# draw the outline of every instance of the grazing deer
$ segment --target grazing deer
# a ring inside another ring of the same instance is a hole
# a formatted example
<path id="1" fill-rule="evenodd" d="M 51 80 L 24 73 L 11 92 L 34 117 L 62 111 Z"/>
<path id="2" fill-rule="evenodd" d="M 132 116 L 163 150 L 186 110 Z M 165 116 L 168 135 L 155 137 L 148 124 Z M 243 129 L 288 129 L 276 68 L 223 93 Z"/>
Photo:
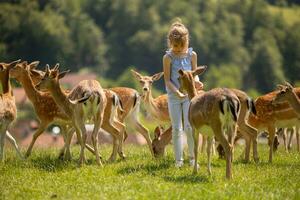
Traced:
<path id="1" fill-rule="evenodd" d="M 6 137 L 9 141 L 14 147 L 19 157 L 22 158 L 22 156 L 19 149 L 15 139 L 13 137 L 9 132 L 8 129 L 11 123 L 16 119 L 17 111 L 17 110 L 15 102 L 15 98 L 13 95 L 10 83 L 10 76 L 9 72 L 13 67 L 21 61 L 19 60 L 9 63 L 0 63 L 0 79 L 2 88 L 2 92 L 0 95 L 0 149 L 0 162 L 4 162 L 4 149 L 5 139 Z"/>
<path id="2" fill-rule="evenodd" d="M 167 101 L 167 95 L 165 94 L 158 97 L 154 99 L 151 92 L 151 87 L 153 82 L 159 80 L 163 74 L 163 72 L 155 74 L 151 76 L 143 76 L 136 71 L 132 70 L 134 76 L 140 83 L 142 87 L 144 100 L 146 109 L 160 122 L 166 122 L 170 123 Z M 247 163 L 250 159 L 250 153 L 251 141 L 253 144 L 253 153 L 254 161 L 256 162 L 258 161 L 257 144 L 257 130 L 248 124 L 247 121 L 249 114 L 249 112 L 256 113 L 253 101 L 246 93 L 240 90 L 236 89 L 230 89 L 239 98 L 241 105 L 240 117 L 238 118 L 239 129 L 246 141 L 245 160 Z M 157 133 L 152 141 L 152 147 L 155 156 L 162 156 L 166 146 L 171 141 L 165 141 L 166 138 L 171 139 L 169 135 L 167 135 L 172 133 L 168 131 L 170 130 L 170 127 L 162 134 L 161 129 L 157 129 L 156 132 Z M 203 92 L 202 90 L 197 90 L 197 94 Z"/>
<path id="3" fill-rule="evenodd" d="M 269 162 L 271 163 L 273 159 L 274 142 L 275 140 L 276 127 L 288 127 L 299 126 L 300 121 L 294 109 L 286 102 L 275 104 L 274 101 L 275 96 L 281 92 L 277 90 L 261 96 L 256 99 L 254 103 L 256 110 L 256 115 L 250 114 L 248 121 L 248 123 L 259 131 L 263 131 L 267 130 L 269 137 L 269 144 L 270 148 L 269 153 Z M 300 88 L 295 88 L 294 91 L 299 98 L 300 94 Z"/>
<path id="4" fill-rule="evenodd" d="M 226 178 L 231 179 L 232 177 L 232 172 L 231 168 L 233 155 L 233 139 L 237 130 L 237 125 L 240 109 L 240 102 L 238 98 L 231 90 L 224 88 L 216 88 L 198 95 L 195 87 L 194 76 L 201 74 L 205 69 L 207 67 L 199 67 L 192 71 L 188 71 L 178 70 L 179 76 L 180 90 L 187 93 L 191 101 L 189 109 L 189 120 L 192 127 L 195 145 L 194 149 L 195 155 L 194 173 L 197 173 L 198 169 L 197 165 L 199 137 L 199 132 L 208 136 L 207 154 L 208 158 L 207 169 L 209 174 L 211 174 L 211 147 L 213 136 L 219 141 L 225 150 L 226 164 Z M 228 138 L 225 138 L 227 134 Z"/>
<path id="5" fill-rule="evenodd" d="M 63 77 L 67 73 L 59 73 L 59 65 L 57 64 L 51 71 L 48 65 L 45 72 L 45 74 L 40 83 L 36 85 L 36 88 L 46 89 L 49 90 L 54 100 L 57 104 L 72 121 L 72 125 L 75 129 L 77 136 L 77 138 L 81 146 L 80 156 L 79 163 L 81 165 L 85 163 L 85 156 L 84 152 L 87 134 L 86 136 L 85 124 L 84 126 L 86 120 L 90 121 L 94 123 L 94 129 L 92 135 L 92 141 L 96 156 L 96 161 L 98 165 L 103 166 L 98 152 L 98 132 L 102 124 L 103 117 L 105 108 L 107 101 L 106 97 L 100 83 L 94 80 L 88 80 L 80 82 L 76 88 L 71 91 L 68 96 L 61 88 L 59 83 L 59 79 Z"/>

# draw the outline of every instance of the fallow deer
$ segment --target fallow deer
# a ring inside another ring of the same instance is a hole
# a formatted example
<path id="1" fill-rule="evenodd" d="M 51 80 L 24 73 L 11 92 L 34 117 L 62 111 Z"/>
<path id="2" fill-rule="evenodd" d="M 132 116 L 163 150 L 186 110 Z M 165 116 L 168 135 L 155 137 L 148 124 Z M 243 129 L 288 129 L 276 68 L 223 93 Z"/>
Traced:
<path id="1" fill-rule="evenodd" d="M 45 74 L 40 83 L 36 85 L 37 89 L 41 88 L 42 89 L 44 88 L 49 90 L 54 100 L 57 104 L 64 112 L 69 118 L 72 122 L 72 126 L 74 127 L 76 132 L 77 138 L 81 146 L 80 156 L 79 163 L 81 165 L 85 163 L 85 156 L 84 152 L 86 140 L 85 120 L 91 120 L 94 124 L 94 129 L 92 135 L 92 141 L 96 156 L 96 161 L 98 165 L 102 165 L 98 151 L 98 132 L 102 124 L 104 112 L 105 107 L 107 102 L 106 97 L 102 88 L 99 82 L 92 80 L 82 81 L 75 89 L 71 91 L 69 95 L 66 95 L 60 86 L 59 82 L 59 78 L 62 78 L 65 74 L 59 73 L 58 65 L 56 65 L 51 71 L 48 65 L 45 72 Z M 87 103 L 84 105 L 80 103 L 86 102 Z"/>
<path id="2" fill-rule="evenodd" d="M 71 121 L 61 108 L 58 107 L 53 98 L 49 92 L 43 92 L 36 89 L 34 85 L 39 82 L 40 82 L 45 73 L 45 72 L 35 69 L 36 65 L 38 65 L 38 62 L 32 62 L 31 64 L 27 64 L 27 62 L 23 62 L 15 67 L 11 72 L 12 77 L 16 78 L 21 84 L 24 88 L 26 94 L 33 105 L 38 118 L 40 122 L 39 127 L 34 134 L 33 138 L 27 151 L 26 156 L 27 157 L 31 154 L 32 148 L 36 140 L 45 130 L 50 124 L 55 124 L 59 125 L 62 130 L 62 134 L 65 140 L 65 144 L 60 153 L 60 157 L 64 157 L 67 161 L 71 159 L 70 144 L 74 129 L 72 129 Z M 112 134 L 113 138 L 119 138 L 119 130 L 115 126 L 111 125 L 111 119 L 114 112 L 112 111 L 117 105 L 118 98 L 114 92 L 106 92 L 106 96 L 108 100 L 104 117 L 102 125 L 102 128 Z M 114 160 L 116 153 L 117 149 L 115 148 L 111 155 L 110 160 Z M 86 146 L 90 151 L 95 152 L 90 146 L 86 144 Z M 116 120 L 113 120 L 113 124 L 117 124 Z M 71 91 L 63 91 L 68 93 Z M 118 153 L 121 155 L 121 152 Z"/>
<path id="3" fill-rule="evenodd" d="M 287 102 L 275 104 L 273 102 L 275 96 L 281 92 L 277 90 L 261 96 L 256 99 L 254 103 L 257 112 L 256 115 L 250 114 L 248 121 L 248 123 L 259 131 L 263 131 L 267 130 L 269 137 L 269 144 L 270 148 L 269 153 L 269 162 L 271 163 L 273 159 L 274 141 L 275 139 L 276 127 L 288 127 L 299 126 L 300 124 L 299 115 L 298 117 L 296 113 Z M 300 94 L 300 88 L 295 88 L 294 91 L 299 98 Z"/>
<path id="4" fill-rule="evenodd" d="M 290 83 L 286 82 L 284 85 L 280 85 L 278 86 L 280 91 L 281 92 L 277 93 L 273 100 L 273 104 L 275 104 L 275 105 L 279 103 L 288 102 L 291 107 L 293 108 L 299 119 L 300 119 L 300 99 L 296 93 L 294 88 L 293 87 Z M 299 131 L 298 133 L 299 128 L 297 126 L 292 128 L 294 129 L 294 132 L 296 132 L 297 144 L 297 148 L 300 153 L 300 146 L 299 135 Z M 292 134 L 291 132 L 291 136 L 288 147 L 291 143 Z"/>
<path id="5" fill-rule="evenodd" d="M 163 72 L 155 74 L 151 76 L 144 76 L 137 72 L 132 70 L 134 76 L 140 83 L 142 87 L 143 94 L 143 98 L 146 108 L 151 115 L 160 123 L 170 123 L 167 101 L 167 95 L 165 94 L 161 95 L 156 98 L 152 98 L 152 83 L 160 79 L 163 74 Z M 256 163 L 258 161 L 257 144 L 257 133 L 256 129 L 251 126 L 247 123 L 249 112 L 256 113 L 255 108 L 253 104 L 253 100 L 244 92 L 240 90 L 236 89 L 229 89 L 236 94 L 240 101 L 241 105 L 240 117 L 238 118 L 239 129 L 246 141 L 245 161 L 248 162 L 250 159 L 250 154 L 251 140 L 253 144 L 253 156 Z M 163 155 L 165 147 L 170 141 L 165 141 L 164 138 L 170 138 L 170 136 L 165 134 L 171 134 L 169 127 L 164 133 L 159 134 L 155 134 L 156 137 L 152 140 L 152 146 L 155 156 L 159 156 Z M 197 90 L 198 93 L 204 91 L 200 90 Z M 163 136 L 164 140 L 160 137 Z M 158 132 L 158 128 L 156 131 Z"/>
<path id="6" fill-rule="evenodd" d="M 231 90 L 224 88 L 216 88 L 209 91 L 198 94 L 197 93 L 194 80 L 194 76 L 201 74 L 206 67 L 199 67 L 192 71 L 188 71 L 178 70 L 179 76 L 180 90 L 187 93 L 191 101 L 189 109 L 189 120 L 192 127 L 195 145 L 194 149 L 195 157 L 194 173 L 197 173 L 198 169 L 197 165 L 199 137 L 199 132 L 208 136 L 207 154 L 208 158 L 207 169 L 209 174 L 211 174 L 211 150 L 212 138 L 214 135 L 221 144 L 225 150 L 226 164 L 226 178 L 231 179 L 232 177 L 232 171 L 233 143 L 233 139 L 237 130 L 237 123 L 240 111 L 240 102 L 237 96 Z"/>
<path id="7" fill-rule="evenodd" d="M 19 149 L 15 139 L 14 138 L 9 132 L 8 129 L 11 123 L 16 119 L 17 111 L 16 105 L 15 102 L 15 98 L 13 95 L 10 83 L 10 76 L 9 72 L 13 67 L 21 61 L 19 60 L 9 63 L 0 63 L 0 79 L 2 88 L 2 92 L 0 95 L 0 162 L 4 162 L 4 149 L 5 139 L 6 137 L 9 141 L 14 147 L 19 157 L 22 158 L 22 156 Z"/>

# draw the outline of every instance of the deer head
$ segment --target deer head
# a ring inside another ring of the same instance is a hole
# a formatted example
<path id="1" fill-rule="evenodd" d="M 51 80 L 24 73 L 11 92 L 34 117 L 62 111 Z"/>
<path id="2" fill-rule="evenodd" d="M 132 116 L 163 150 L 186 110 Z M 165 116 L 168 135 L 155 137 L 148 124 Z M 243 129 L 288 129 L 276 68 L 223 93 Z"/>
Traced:
<path id="1" fill-rule="evenodd" d="M 164 72 L 157 73 L 151 76 L 143 76 L 139 73 L 132 69 L 131 71 L 133 75 L 139 82 L 142 88 L 143 96 L 144 96 L 150 93 L 153 82 L 158 80 L 162 77 L 163 73 Z"/>
<path id="2" fill-rule="evenodd" d="M 293 98 L 293 89 L 294 89 L 292 85 L 290 83 L 286 82 L 285 83 L 284 85 L 279 84 L 277 87 L 279 91 L 273 99 L 272 102 L 272 104 L 276 104 L 281 103 L 287 101 L 289 100 L 287 99 Z"/>
<path id="3" fill-rule="evenodd" d="M 200 66 L 195 69 L 196 70 L 190 71 L 185 71 L 181 69 L 178 71 L 179 75 L 178 81 L 179 79 L 180 86 L 179 90 L 182 92 L 186 92 L 189 94 L 191 94 L 196 88 L 194 78 L 196 75 L 200 75 L 201 74 L 206 70 L 207 66 Z"/>
<path id="4" fill-rule="evenodd" d="M 165 147 L 166 149 L 167 144 L 169 144 L 172 138 L 172 132 L 171 134 L 172 129 L 171 127 L 166 130 L 159 126 L 157 126 L 154 131 L 154 138 L 152 141 L 152 146 L 153 152 L 155 157 L 160 157 L 164 156 L 165 152 Z"/>
<path id="5" fill-rule="evenodd" d="M 60 73 L 59 70 L 59 64 L 56 64 L 53 69 L 50 70 L 50 69 L 49 65 L 46 65 L 45 73 L 41 80 L 36 86 L 37 89 L 40 90 L 47 90 L 53 86 L 53 85 L 58 84 L 59 80 L 60 79 L 64 77 L 69 71 L 65 71 Z"/>
<path id="6" fill-rule="evenodd" d="M 23 62 L 16 65 L 10 72 L 11 77 L 16 79 L 19 80 L 24 78 L 24 77 L 29 75 L 31 78 L 34 85 L 38 83 L 41 79 L 43 75 L 41 72 L 41 71 L 35 69 L 35 68 L 39 63 L 39 61 L 35 61 L 29 64 L 28 65 L 27 61 L 23 61 Z"/>
<path id="7" fill-rule="evenodd" d="M 9 71 L 17 65 L 21 60 L 20 59 L 15 61 L 14 61 L 10 63 L 0 63 L 0 73 L 2 77 L 2 73 L 3 74 L 7 75 L 5 74 L 10 72 Z"/>

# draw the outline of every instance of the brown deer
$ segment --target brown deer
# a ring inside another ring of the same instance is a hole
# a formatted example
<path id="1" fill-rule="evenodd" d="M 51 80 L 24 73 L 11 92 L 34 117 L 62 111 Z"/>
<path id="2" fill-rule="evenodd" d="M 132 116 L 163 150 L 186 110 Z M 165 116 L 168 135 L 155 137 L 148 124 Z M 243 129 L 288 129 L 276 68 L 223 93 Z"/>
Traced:
<path id="1" fill-rule="evenodd" d="M 132 71 L 134 76 L 140 83 L 142 87 L 143 95 L 146 109 L 150 112 L 155 119 L 161 124 L 162 122 L 166 123 L 170 123 L 167 101 L 167 95 L 165 94 L 158 96 L 160 97 L 154 98 L 152 96 L 151 87 L 153 82 L 159 80 L 163 74 L 163 72 L 155 74 L 151 76 L 144 76 L 133 70 Z M 247 163 L 250 159 L 250 153 L 251 141 L 253 144 L 253 156 L 255 163 L 259 160 L 258 156 L 257 147 L 257 130 L 248 124 L 247 121 L 249 114 L 249 112 L 256 113 L 253 101 L 246 93 L 240 90 L 236 89 L 229 89 L 233 91 L 239 99 L 241 104 L 240 118 L 238 119 L 239 129 L 246 141 L 245 160 Z M 165 141 L 166 138 L 171 139 L 169 135 L 163 135 L 166 134 L 171 134 L 169 127 L 165 133 L 156 134 L 152 142 L 152 146 L 155 156 L 162 156 L 164 151 L 165 147 L 170 141 Z M 197 90 L 197 94 L 203 92 L 202 90 Z M 157 129 L 156 132 L 157 133 L 162 129 Z M 160 138 L 163 136 L 164 139 Z"/>
<path id="2" fill-rule="evenodd" d="M 36 140 L 45 130 L 50 124 L 58 124 L 62 129 L 62 133 L 66 142 L 63 148 L 60 153 L 60 157 L 64 157 L 67 161 L 71 159 L 70 148 L 70 144 L 74 129 L 72 128 L 71 121 L 61 108 L 58 106 L 49 92 L 44 92 L 40 91 L 35 88 L 34 83 L 40 82 L 42 78 L 45 74 L 45 72 L 35 69 L 39 62 L 34 62 L 28 65 L 27 62 L 23 62 L 15 67 L 11 72 L 12 77 L 16 78 L 18 82 L 19 82 L 23 85 L 25 92 L 32 103 L 35 111 L 40 122 L 39 127 L 34 134 L 30 145 L 27 151 L 26 156 L 27 157 L 31 154 L 32 148 Z M 105 92 L 108 101 L 107 104 L 102 125 L 102 128 L 112 134 L 113 138 L 119 138 L 119 130 L 114 126 L 110 124 L 110 119 L 113 117 L 109 115 L 114 113 L 112 111 L 117 101 L 117 96 L 112 92 Z M 114 160 L 116 154 L 113 150 L 110 160 Z M 94 152 L 94 150 L 88 145 L 85 146 L 91 151 Z M 113 123 L 119 123 L 113 120 Z M 66 91 L 64 92 L 68 93 L 71 91 Z M 116 151 L 117 149 L 113 149 Z"/>
<path id="3" fill-rule="evenodd" d="M 100 83 L 94 80 L 88 80 L 80 82 L 77 87 L 71 91 L 68 96 L 61 88 L 59 82 L 59 78 L 62 78 L 66 73 L 59 73 L 58 64 L 51 70 L 50 70 L 48 65 L 45 72 L 45 74 L 40 83 L 36 85 L 37 89 L 42 88 L 40 89 L 46 88 L 45 89 L 49 90 L 54 100 L 57 104 L 64 112 L 72 122 L 72 126 L 74 127 L 76 132 L 77 138 L 81 146 L 80 156 L 79 163 L 81 165 L 85 163 L 85 156 L 84 152 L 86 140 L 87 134 L 86 136 L 85 123 L 86 120 L 90 121 L 94 123 L 94 129 L 92 135 L 92 141 L 96 156 L 96 161 L 98 165 L 103 166 L 98 152 L 98 132 L 102 124 L 103 117 L 105 108 L 107 101 L 106 97 Z"/>
<path id="4" fill-rule="evenodd" d="M 294 88 L 293 87 L 290 83 L 287 82 L 283 85 L 278 85 L 278 87 L 280 91 L 281 92 L 277 93 L 273 100 L 273 104 L 275 104 L 275 105 L 279 103 L 288 102 L 291 107 L 293 108 L 299 119 L 300 119 L 300 99 L 296 93 Z M 293 132 L 296 132 L 297 144 L 297 148 L 300 153 L 300 145 L 298 127 L 293 127 L 294 130 L 293 131 L 290 138 L 288 147 L 292 146 L 291 145 L 291 139 L 293 135 Z M 285 129 L 285 132 L 287 131 L 287 129 Z M 285 133 L 283 134 L 285 135 L 287 133 Z"/>
<path id="5" fill-rule="evenodd" d="M 207 67 L 199 67 L 192 71 L 188 71 L 178 70 L 179 76 L 180 90 L 187 93 L 191 101 L 189 109 L 189 120 L 193 130 L 194 139 L 195 145 L 194 149 L 195 153 L 195 158 L 194 173 L 197 173 L 198 169 L 197 165 L 199 137 L 199 132 L 208 136 L 207 154 L 208 158 L 207 169 L 209 174 L 211 174 L 211 147 L 213 136 L 219 141 L 225 150 L 226 164 L 226 178 L 231 179 L 232 177 L 232 169 L 231 169 L 233 154 L 233 139 L 236 134 L 237 129 L 237 125 L 240 109 L 240 102 L 238 98 L 231 90 L 224 88 L 216 88 L 209 91 L 198 94 L 195 85 L 194 76 L 201 74 L 205 69 Z"/>
<path id="6" fill-rule="evenodd" d="M 0 63 L 0 78 L 2 89 L 0 96 L 0 149 L 0 162 L 4 162 L 4 149 L 5 139 L 6 137 L 9 141 L 14 147 L 19 157 L 22 158 L 22 156 L 19 149 L 15 139 L 13 137 L 9 132 L 8 129 L 11 123 L 16 119 L 17 111 L 17 110 L 15 102 L 15 98 L 13 95 L 10 83 L 10 76 L 9 72 L 13 67 L 21 61 L 19 60 L 9 63 Z"/>
<path id="7" fill-rule="evenodd" d="M 275 96 L 281 92 L 277 90 L 261 96 L 256 99 L 254 104 L 257 112 L 256 115 L 250 114 L 248 121 L 248 123 L 259 131 L 263 131 L 267 130 L 269 137 L 269 142 L 270 147 L 269 154 L 269 162 L 271 163 L 273 159 L 274 142 L 275 140 L 276 127 L 292 127 L 296 125 L 299 126 L 299 122 L 300 122 L 299 118 L 296 113 L 287 102 L 279 103 L 277 104 L 273 103 Z M 300 94 L 300 88 L 295 88 L 294 91 L 299 98 Z"/>
<path id="8" fill-rule="evenodd" d="M 163 72 L 158 73 L 151 76 L 143 76 L 137 72 L 133 70 L 131 70 L 131 71 L 133 75 L 140 83 L 142 87 L 142 92 L 143 92 L 142 96 L 145 106 L 147 110 L 151 115 L 153 119 L 157 120 L 160 124 L 163 123 L 170 123 L 170 119 L 168 109 L 167 99 L 167 95 L 165 94 L 159 96 L 155 98 L 153 98 L 152 93 L 152 86 L 153 82 L 158 80 L 162 77 L 163 73 Z"/>
<path id="9" fill-rule="evenodd" d="M 104 89 L 105 93 L 108 100 L 103 120 L 102 127 L 103 129 L 112 134 L 113 138 L 113 151 L 108 161 L 114 161 L 116 158 L 116 152 L 117 150 L 121 158 L 125 158 L 125 155 L 122 150 L 122 145 L 117 145 L 118 141 L 121 137 L 118 131 L 124 129 L 124 125 L 121 123 L 129 122 L 137 131 L 143 135 L 149 145 L 150 151 L 153 156 L 151 145 L 151 139 L 149 135 L 148 131 L 139 121 L 138 115 L 140 106 L 140 97 L 137 91 L 133 89 L 124 87 L 114 87 L 116 88 Z M 31 65 L 30 70 L 32 81 L 36 83 L 40 81 L 45 72 L 40 70 L 35 69 L 35 67 Z M 118 102 L 122 104 L 123 109 L 118 109 L 118 113 L 117 120 L 113 120 L 113 124 L 109 123 L 112 117 L 111 113 L 114 113 L 110 110 L 119 105 L 113 105 L 112 102 L 118 103 Z M 61 152 L 60 156 L 64 156 L 63 155 L 65 147 Z M 124 133 L 124 140 L 127 136 L 126 131 Z M 93 151 L 89 146 L 85 146 L 91 151 Z"/>

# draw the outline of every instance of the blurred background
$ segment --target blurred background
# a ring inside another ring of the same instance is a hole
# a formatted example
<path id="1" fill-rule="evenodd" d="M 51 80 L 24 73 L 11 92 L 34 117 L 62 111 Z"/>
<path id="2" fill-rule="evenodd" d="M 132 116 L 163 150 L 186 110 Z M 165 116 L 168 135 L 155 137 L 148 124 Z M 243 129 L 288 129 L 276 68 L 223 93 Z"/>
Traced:
<path id="1" fill-rule="evenodd" d="M 39 60 L 41 70 L 45 64 L 55 65 L 58 61 L 63 69 L 70 69 L 72 73 L 64 83 L 66 87 L 71 87 L 79 81 L 88 77 L 99 79 L 103 87 L 125 86 L 140 89 L 139 85 L 130 73 L 130 69 L 134 68 L 143 74 L 152 74 L 162 71 L 162 57 L 167 49 L 167 33 L 171 24 L 178 16 L 190 31 L 190 45 L 198 55 L 198 65 L 207 65 L 208 69 L 201 79 L 204 83 L 206 90 L 216 87 L 232 87 L 242 89 L 254 98 L 275 89 L 277 84 L 286 80 L 296 86 L 300 86 L 300 0 L 191 0 L 187 1 L 177 0 L 0 0 L 0 58 L 1 62 L 11 61 L 17 59 L 32 61 Z M 14 82 L 16 96 L 19 110 L 17 123 L 25 121 L 21 131 L 30 133 L 36 125 L 34 112 L 18 83 Z M 162 80 L 154 84 L 154 96 L 165 92 L 164 84 Z M 148 123 L 148 127 L 154 126 Z"/>

